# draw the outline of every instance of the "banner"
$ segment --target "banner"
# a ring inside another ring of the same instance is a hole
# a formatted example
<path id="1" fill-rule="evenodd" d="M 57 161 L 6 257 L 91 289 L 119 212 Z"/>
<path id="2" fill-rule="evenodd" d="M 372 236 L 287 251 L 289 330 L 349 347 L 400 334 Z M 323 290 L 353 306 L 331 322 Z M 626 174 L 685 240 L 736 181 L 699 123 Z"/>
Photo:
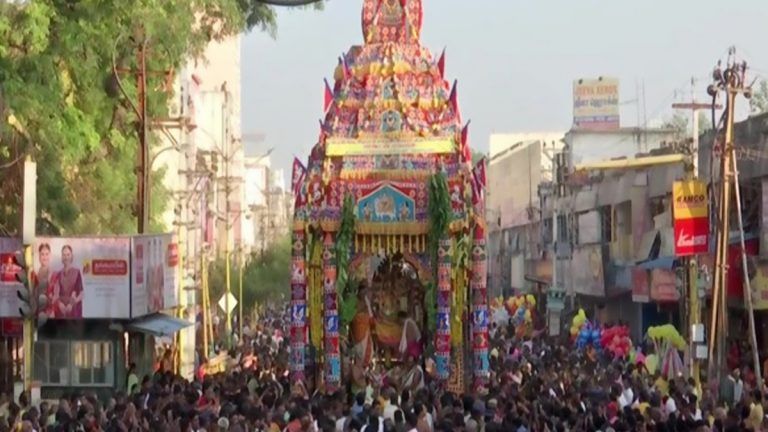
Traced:
<path id="1" fill-rule="evenodd" d="M 754 257 L 750 257 L 749 263 L 750 265 L 750 287 L 752 291 L 752 296 L 753 308 L 756 310 L 768 310 L 768 261 L 761 261 Z"/>
<path id="2" fill-rule="evenodd" d="M 651 300 L 659 302 L 677 302 L 680 298 L 680 293 L 677 287 L 677 278 L 676 274 L 673 270 L 665 269 L 654 269 L 651 271 L 650 286 L 650 296 Z"/>
<path id="3" fill-rule="evenodd" d="M 673 182 L 673 205 L 675 256 L 681 257 L 707 253 L 709 249 L 709 213 L 706 183 L 696 180 Z"/>
<path id="4" fill-rule="evenodd" d="M 620 128 L 619 93 L 619 79 L 601 77 L 597 79 L 583 79 L 575 80 L 573 84 L 573 124 L 575 128 L 586 130 L 611 130 Z"/>
<path id="5" fill-rule="evenodd" d="M 131 304 L 131 317 L 136 318 L 178 306 L 179 274 L 179 257 L 178 246 L 172 234 L 164 234 L 160 235 L 140 236 L 131 238 L 131 254 L 132 262 L 131 277 L 132 287 L 130 300 Z"/>
<path id="6" fill-rule="evenodd" d="M 21 286 L 16 280 L 16 274 L 21 268 L 12 264 L 14 253 L 22 251 L 22 245 L 19 240 L 10 238 L 0 238 L 0 318 L 19 317 L 19 313 L 20 301 L 17 295 L 17 289 Z"/>
<path id="7" fill-rule="evenodd" d="M 76 319 L 89 318 L 108 319 L 112 318 L 123 319 L 130 318 L 130 281 L 129 272 L 130 238 L 126 237 L 116 238 L 38 238 L 34 246 L 34 275 L 37 280 L 45 278 L 49 281 L 45 294 L 48 298 L 50 316 L 54 319 Z"/>
<path id="8" fill-rule="evenodd" d="M 328 139 L 326 143 L 326 156 L 365 156 L 384 155 L 407 154 L 444 154 L 453 152 L 455 149 L 455 144 L 453 138 L 429 138 L 391 139 L 384 137 L 379 138 L 363 139 Z"/>

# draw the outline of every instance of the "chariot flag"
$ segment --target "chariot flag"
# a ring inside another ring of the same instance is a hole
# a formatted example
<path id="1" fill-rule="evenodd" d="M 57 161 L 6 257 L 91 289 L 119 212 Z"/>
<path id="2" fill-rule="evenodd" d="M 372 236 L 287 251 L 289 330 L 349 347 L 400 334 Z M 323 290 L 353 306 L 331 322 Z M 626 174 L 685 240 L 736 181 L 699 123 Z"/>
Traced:
<path id="1" fill-rule="evenodd" d="M 292 172 L 292 191 L 295 195 L 299 195 L 299 189 L 305 178 L 306 174 L 306 169 L 305 167 L 298 158 L 294 158 Z"/>
<path id="2" fill-rule="evenodd" d="M 334 95 L 332 90 L 327 80 L 328 79 L 324 80 L 325 84 L 324 107 L 324 112 L 328 112 L 334 100 Z"/>
<path id="3" fill-rule="evenodd" d="M 458 121 L 461 121 L 461 117 L 458 100 L 457 87 L 458 82 L 455 80 L 450 94 L 449 101 L 452 107 Z"/>
<path id="4" fill-rule="evenodd" d="M 440 57 L 437 63 L 437 66 L 441 77 L 444 77 L 445 67 L 445 48 L 444 48 Z"/>

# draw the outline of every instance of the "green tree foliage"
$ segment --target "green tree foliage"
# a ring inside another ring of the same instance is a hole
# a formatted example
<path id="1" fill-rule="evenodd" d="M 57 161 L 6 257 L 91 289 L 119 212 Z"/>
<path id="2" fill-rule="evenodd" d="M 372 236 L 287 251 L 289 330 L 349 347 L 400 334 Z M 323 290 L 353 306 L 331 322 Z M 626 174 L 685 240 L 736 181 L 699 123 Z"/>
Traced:
<path id="1" fill-rule="evenodd" d="M 679 138 L 683 138 L 688 136 L 689 117 L 681 112 L 675 112 L 672 116 L 665 120 L 662 124 L 662 128 L 675 130 L 675 131 Z"/>
<path id="2" fill-rule="evenodd" d="M 256 0 L 142 0 L 101 2 L 82 0 L 31 0 L 24 2 L 0 2 L 0 150 L 0 235 L 17 232 L 21 202 L 21 159 L 28 154 L 38 162 L 38 231 L 46 234 L 135 233 L 136 161 L 137 139 L 135 114 L 130 104 L 119 92 L 111 70 L 113 55 L 120 69 L 136 68 L 137 42 L 146 36 L 149 45 L 148 69 L 158 71 L 175 68 L 200 55 L 208 43 L 254 27 L 275 33 L 275 13 L 273 8 Z M 148 109 L 151 117 L 164 117 L 171 94 L 164 84 L 165 76 L 152 75 L 149 80 Z M 162 187 L 162 172 L 153 172 L 153 215 L 161 215 L 169 197 Z M 134 80 L 125 75 L 122 82 L 128 94 L 136 96 Z M 153 230 L 168 229 L 154 223 Z"/>
<path id="3" fill-rule="evenodd" d="M 757 84 L 756 88 L 753 88 L 753 94 L 750 100 L 750 107 L 753 114 L 760 114 L 768 111 L 768 81 L 763 79 Z"/>
<path id="4" fill-rule="evenodd" d="M 121 68 L 135 68 L 137 43 L 134 38 L 149 37 L 149 71 L 177 68 L 190 57 L 199 54 L 211 39 L 221 38 L 241 29 L 243 23 L 235 0 L 139 0 L 128 2 L 104 2 L 49 0 L 33 0 L 23 3 L 0 2 L 0 77 L 5 109 L 1 123 L 9 123 L 8 116 L 13 115 L 17 127 L 3 127 L 0 142 L 0 164 L 12 162 L 28 153 L 38 162 L 38 211 L 42 233 L 135 233 L 135 166 L 137 145 L 136 118 L 130 105 L 117 90 L 111 69 L 113 55 Z M 15 231 L 20 207 L 20 163 L 0 173 L 4 186 L 0 192 L 0 221 L 7 231 Z M 152 76 L 149 81 L 148 111 L 152 117 L 164 116 L 171 95 L 163 84 L 164 76 Z M 153 207 L 158 215 L 167 200 L 159 181 L 155 181 Z M 135 94 L 134 80 L 126 76 L 123 83 L 128 93 Z M 155 172 L 153 179 L 163 174 Z"/>
<path id="5" fill-rule="evenodd" d="M 249 256 L 242 272 L 243 276 L 243 294 L 246 314 L 250 312 L 256 303 L 263 304 L 270 302 L 280 302 L 287 299 L 288 292 L 287 287 L 290 280 L 291 258 L 291 245 L 290 238 L 287 234 L 285 237 L 265 251 L 263 255 L 259 253 L 255 253 Z M 215 305 L 226 291 L 226 267 L 224 259 L 218 259 L 211 265 L 209 273 L 209 287 L 211 295 L 211 304 Z M 233 260 L 231 267 L 231 289 L 234 296 L 239 298 L 239 281 L 240 273 L 239 264 Z"/>

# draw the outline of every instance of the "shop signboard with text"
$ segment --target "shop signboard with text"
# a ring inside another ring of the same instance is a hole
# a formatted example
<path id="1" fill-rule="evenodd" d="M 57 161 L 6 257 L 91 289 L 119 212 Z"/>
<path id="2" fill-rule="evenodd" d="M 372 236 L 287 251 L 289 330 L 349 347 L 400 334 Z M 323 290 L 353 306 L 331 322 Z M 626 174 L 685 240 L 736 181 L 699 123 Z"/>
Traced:
<path id="1" fill-rule="evenodd" d="M 707 191 L 706 184 L 698 180 L 674 181 L 673 188 L 674 247 L 676 257 L 682 257 L 709 253 L 709 215 Z"/>
<path id="2" fill-rule="evenodd" d="M 129 275 L 130 237 L 105 237 L 103 238 L 38 238 L 34 245 L 33 280 L 47 279 L 48 285 L 45 294 L 48 298 L 48 315 L 54 319 L 130 319 L 130 280 Z"/>
<path id="3" fill-rule="evenodd" d="M 176 307 L 178 303 L 179 269 L 179 256 L 178 245 L 172 234 L 137 236 L 132 238 L 131 245 L 132 270 L 131 275 L 132 291 L 130 300 L 132 317 L 134 318 Z"/>

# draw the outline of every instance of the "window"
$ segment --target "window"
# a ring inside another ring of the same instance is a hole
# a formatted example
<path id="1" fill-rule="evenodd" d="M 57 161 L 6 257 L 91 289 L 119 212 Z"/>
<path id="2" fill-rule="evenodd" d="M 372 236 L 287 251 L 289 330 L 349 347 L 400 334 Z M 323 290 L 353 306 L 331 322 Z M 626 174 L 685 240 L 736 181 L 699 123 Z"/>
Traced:
<path id="1" fill-rule="evenodd" d="M 113 383 L 113 366 L 111 348 L 111 342 L 72 342 L 72 356 L 73 360 L 72 375 L 72 385 L 104 385 Z"/>
<path id="2" fill-rule="evenodd" d="M 35 343 L 34 354 L 34 370 L 36 379 L 40 381 L 44 385 L 57 385 L 66 386 L 70 385 L 69 374 L 69 366 L 70 362 L 68 345 L 70 343 L 66 341 L 40 341 Z"/>
<path id="3" fill-rule="evenodd" d="M 601 222 L 601 240 L 603 244 L 610 243 L 614 240 L 614 214 L 612 206 L 604 206 L 600 208 Z"/>
<path id="4" fill-rule="evenodd" d="M 114 382 L 114 362 L 111 342 L 105 341 L 40 341 L 35 344 L 35 378 L 44 385 L 57 386 L 112 386 Z"/>

